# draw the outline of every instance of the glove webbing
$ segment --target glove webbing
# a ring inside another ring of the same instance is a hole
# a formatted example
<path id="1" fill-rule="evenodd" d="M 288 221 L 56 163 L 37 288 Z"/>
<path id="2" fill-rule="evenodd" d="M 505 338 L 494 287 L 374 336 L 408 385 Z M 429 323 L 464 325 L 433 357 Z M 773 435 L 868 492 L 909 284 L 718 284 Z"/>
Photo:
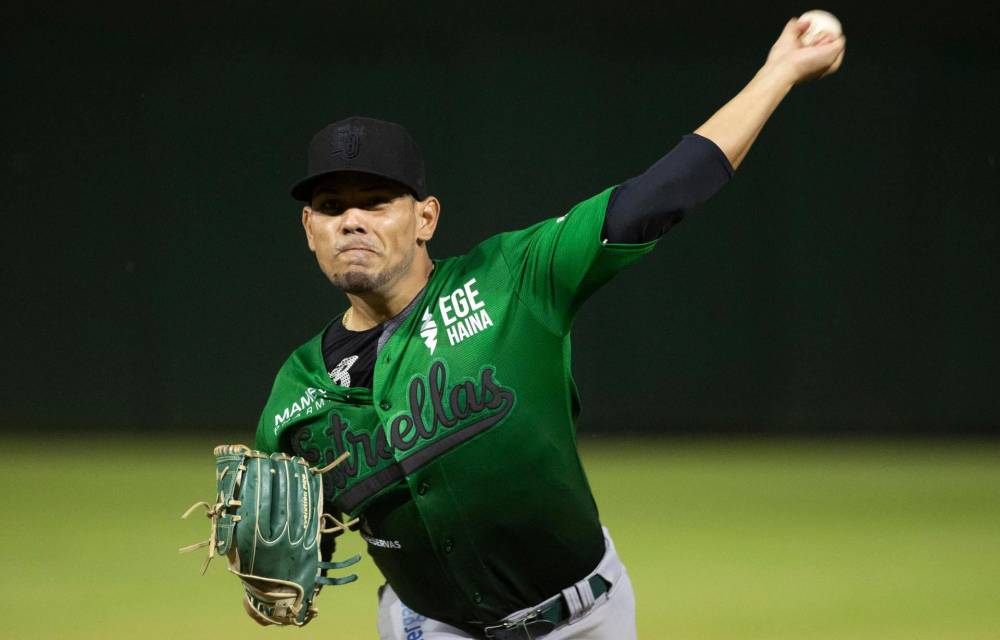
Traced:
<path id="1" fill-rule="evenodd" d="M 228 507 L 237 507 L 241 505 L 241 501 L 234 499 L 226 501 L 224 493 L 220 491 L 216 502 L 213 506 L 204 501 L 196 502 L 183 513 L 181 518 L 185 519 L 199 507 L 205 508 L 207 517 L 211 520 L 210 536 L 208 540 L 200 542 L 180 548 L 179 553 L 186 553 L 207 546 L 209 547 L 208 555 L 203 563 L 200 575 L 204 575 L 211 560 L 216 554 L 216 549 L 222 542 L 217 539 L 217 528 L 218 518 L 224 516 Z M 238 467 L 238 475 L 235 482 L 233 493 L 237 494 L 243 474 L 247 467 L 241 463 Z M 217 482 L 221 482 L 230 468 L 226 467 L 218 475 Z M 232 514 L 232 519 L 234 523 L 241 519 L 240 515 Z"/>

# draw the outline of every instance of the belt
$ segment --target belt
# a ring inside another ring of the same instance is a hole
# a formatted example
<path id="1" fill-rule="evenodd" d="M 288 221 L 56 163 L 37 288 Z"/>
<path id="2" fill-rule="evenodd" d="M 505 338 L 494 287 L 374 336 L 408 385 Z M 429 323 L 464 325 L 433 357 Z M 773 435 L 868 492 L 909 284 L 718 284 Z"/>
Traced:
<path id="1" fill-rule="evenodd" d="M 541 637 L 550 632 L 570 617 L 570 608 L 564 596 L 561 595 L 549 604 L 536 608 L 520 618 L 495 625 L 483 627 L 484 636 L 489 640 L 530 640 Z M 595 574 L 587 580 L 595 600 L 609 590 L 611 584 L 599 575 Z"/>

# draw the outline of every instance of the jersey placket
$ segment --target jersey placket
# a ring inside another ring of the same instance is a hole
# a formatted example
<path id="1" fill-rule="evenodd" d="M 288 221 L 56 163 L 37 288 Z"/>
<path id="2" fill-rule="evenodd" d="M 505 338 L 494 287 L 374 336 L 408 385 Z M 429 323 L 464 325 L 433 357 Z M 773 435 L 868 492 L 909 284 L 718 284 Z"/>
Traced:
<path id="1" fill-rule="evenodd" d="M 419 516 L 419 526 L 423 527 L 432 544 L 438 561 L 447 572 L 460 591 L 454 594 L 439 594 L 444 598 L 459 598 L 467 604 L 474 620 L 490 619 L 481 608 L 489 606 L 483 596 L 484 587 L 466 577 L 472 575 L 484 576 L 486 571 L 479 556 L 473 535 L 464 525 L 462 504 L 454 498 L 441 464 L 432 462 L 404 477 Z M 407 376 L 399 374 L 410 339 L 409 322 L 405 322 L 383 346 L 376 361 L 372 387 L 376 410 L 387 438 L 390 421 L 399 408 L 393 402 L 406 403 Z M 397 462 L 404 460 L 409 452 L 394 450 L 394 456 Z M 396 390 L 399 395 L 395 398 L 388 390 Z M 475 571 L 469 571 L 468 567 L 476 567 Z"/>
<path id="2" fill-rule="evenodd" d="M 484 600 L 483 585 L 478 584 L 472 576 L 486 576 L 486 570 L 481 561 L 474 536 L 465 525 L 462 505 L 455 498 L 441 465 L 431 465 L 406 477 L 410 493 L 420 515 L 421 522 L 433 543 L 439 563 L 446 568 L 451 578 L 461 591 L 461 597 L 470 605 L 476 608 L 476 620 L 489 619 L 481 612 L 491 604 Z"/>

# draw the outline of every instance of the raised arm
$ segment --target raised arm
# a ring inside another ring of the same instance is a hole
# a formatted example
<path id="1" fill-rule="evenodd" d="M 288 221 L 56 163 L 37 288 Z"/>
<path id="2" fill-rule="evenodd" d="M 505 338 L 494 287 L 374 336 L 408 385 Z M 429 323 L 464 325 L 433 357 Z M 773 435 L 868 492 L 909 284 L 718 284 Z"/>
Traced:
<path id="1" fill-rule="evenodd" d="M 807 47 L 800 43 L 800 37 L 809 26 L 809 22 L 793 18 L 786 25 L 771 49 L 765 63 L 746 87 L 692 134 L 685 136 L 679 144 L 642 174 L 625 182 L 614 191 L 606 212 L 603 238 L 612 243 L 641 243 L 655 240 L 683 217 L 684 213 L 705 202 L 727 183 L 733 172 L 741 163 L 766 122 L 789 91 L 797 83 L 831 74 L 841 66 L 846 40 L 825 35 Z"/>
<path id="2" fill-rule="evenodd" d="M 739 166 L 769 117 L 795 84 L 834 73 L 842 64 L 846 43 L 845 36 L 834 38 L 826 34 L 808 47 L 800 42 L 800 37 L 809 26 L 809 21 L 791 18 L 772 47 L 765 63 L 746 87 L 694 132 L 712 141 L 723 151 L 735 170 Z"/>

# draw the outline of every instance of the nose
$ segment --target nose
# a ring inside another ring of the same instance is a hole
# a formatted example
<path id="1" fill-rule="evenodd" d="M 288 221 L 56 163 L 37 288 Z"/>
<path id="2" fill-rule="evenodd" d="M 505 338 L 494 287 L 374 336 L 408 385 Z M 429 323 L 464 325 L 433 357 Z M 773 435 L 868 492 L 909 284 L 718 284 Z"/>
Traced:
<path id="1" fill-rule="evenodd" d="M 356 207 L 349 207 L 343 211 L 341 218 L 341 230 L 343 234 L 362 233 L 367 233 L 366 213 L 363 209 Z"/>

